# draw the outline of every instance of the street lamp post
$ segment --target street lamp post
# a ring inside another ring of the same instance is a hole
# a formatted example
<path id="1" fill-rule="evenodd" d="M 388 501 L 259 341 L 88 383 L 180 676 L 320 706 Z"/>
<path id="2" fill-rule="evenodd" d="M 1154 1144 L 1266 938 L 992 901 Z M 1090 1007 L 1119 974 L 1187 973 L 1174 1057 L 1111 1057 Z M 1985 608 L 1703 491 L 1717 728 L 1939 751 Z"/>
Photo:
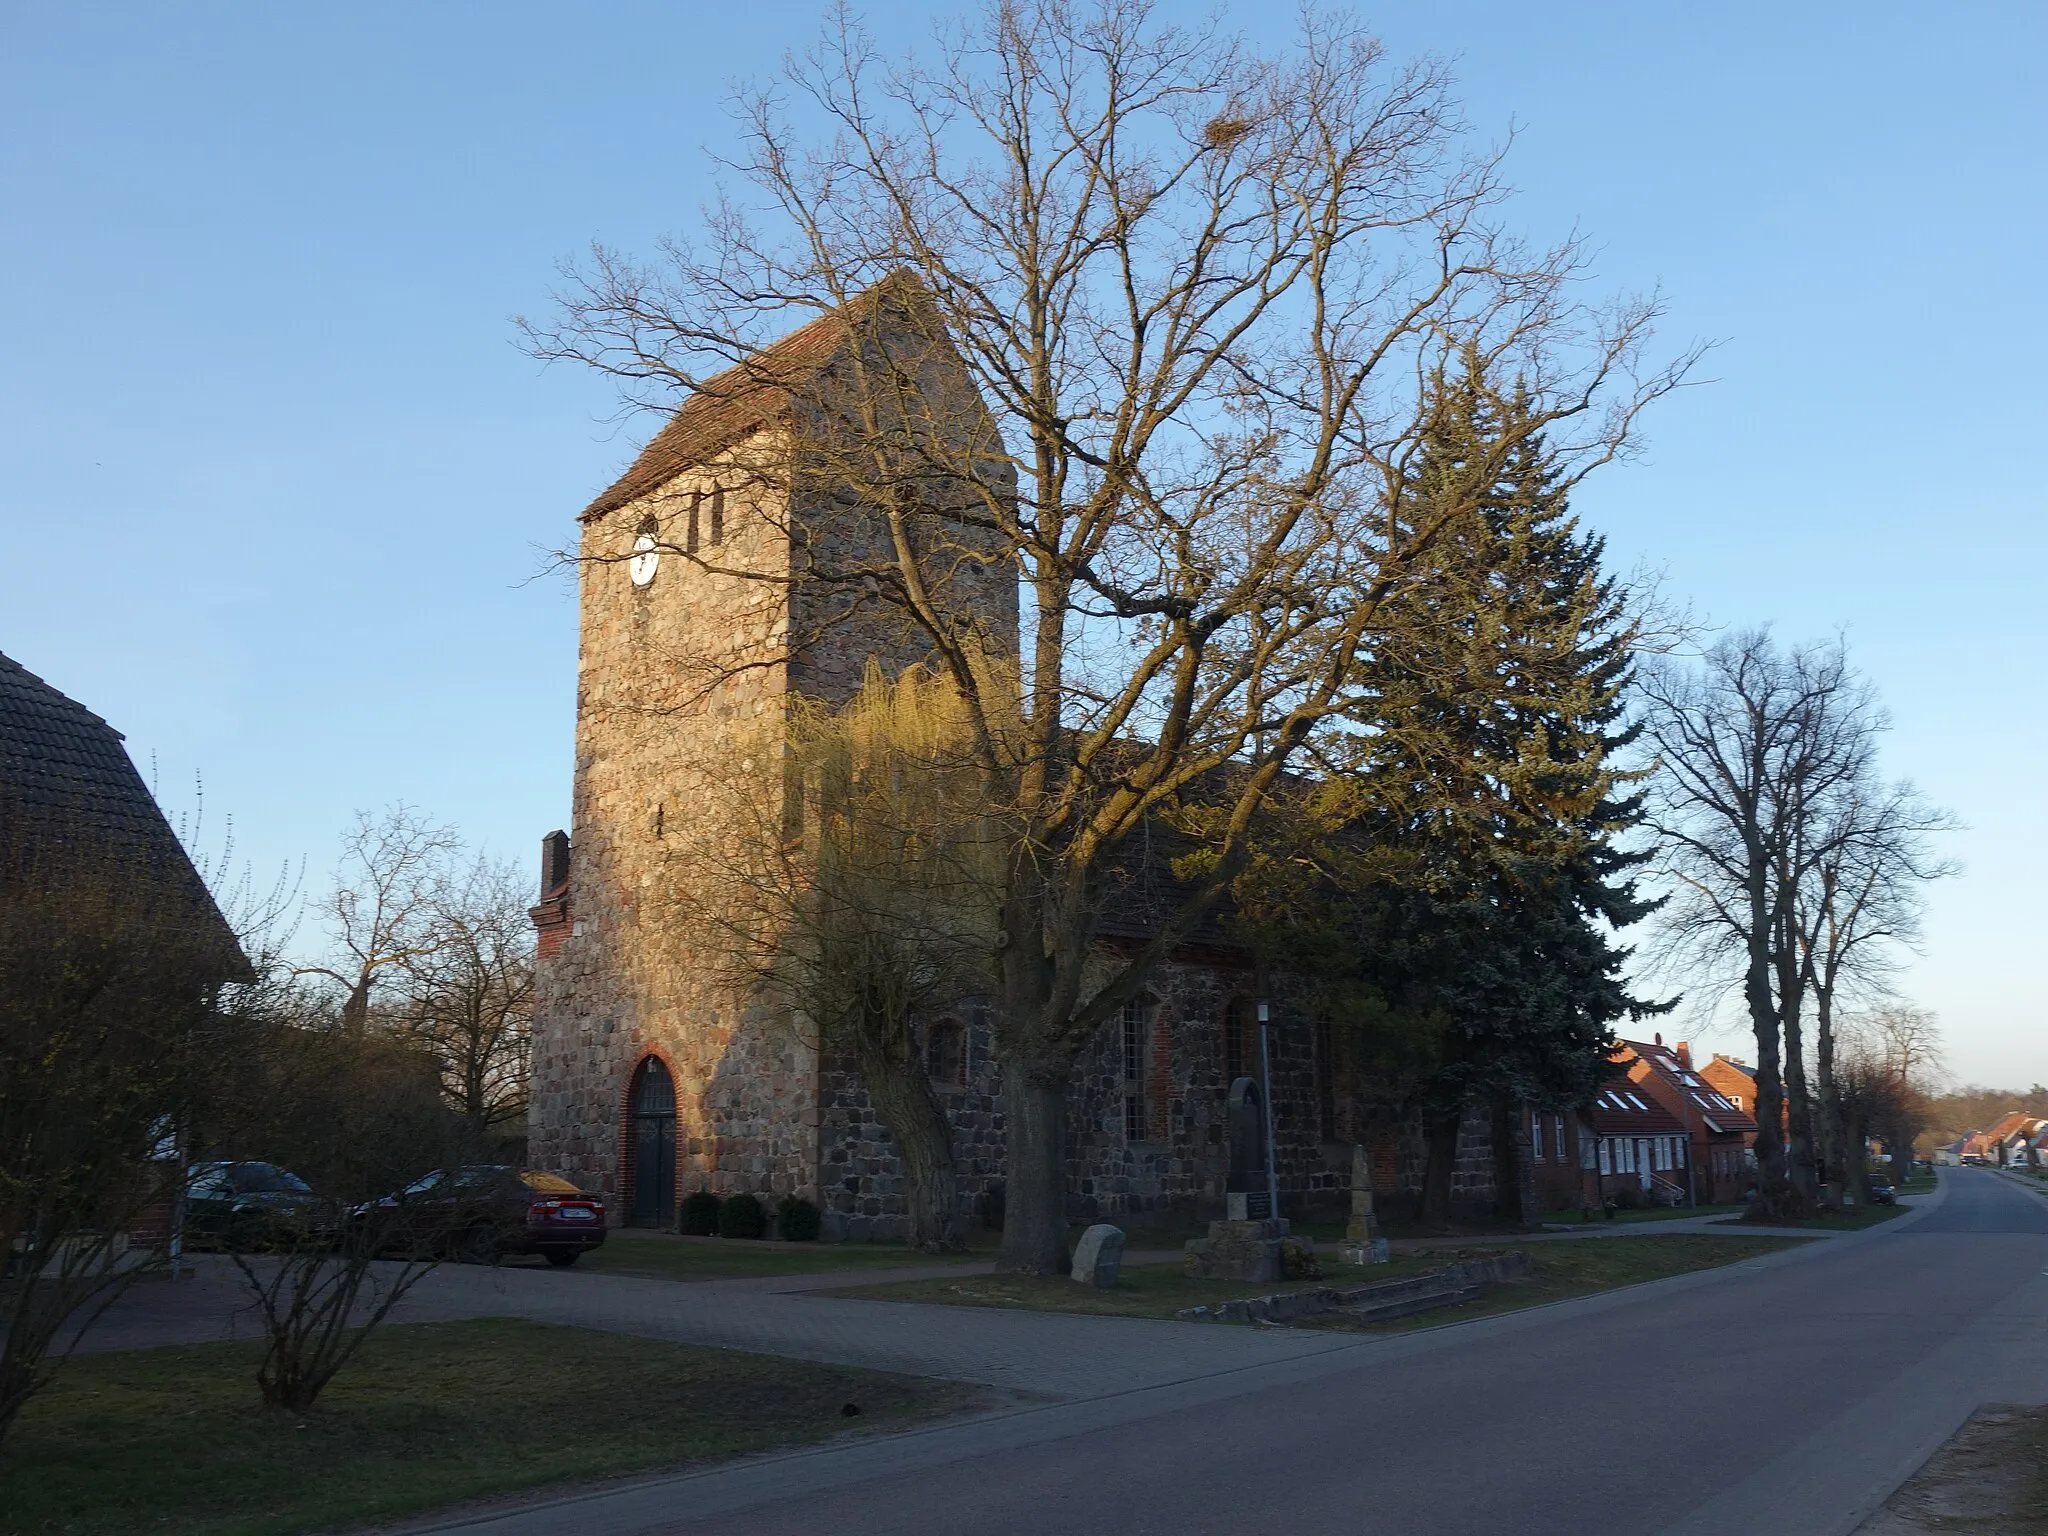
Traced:
<path id="1" fill-rule="evenodd" d="M 1265 1154 L 1269 1218 L 1277 1218 L 1278 1214 L 1273 1092 L 1271 1080 L 1269 1043 L 1269 1006 L 1261 1000 L 1257 1005 L 1256 1015 L 1259 1028 L 1262 1086 L 1264 1105 Z"/>

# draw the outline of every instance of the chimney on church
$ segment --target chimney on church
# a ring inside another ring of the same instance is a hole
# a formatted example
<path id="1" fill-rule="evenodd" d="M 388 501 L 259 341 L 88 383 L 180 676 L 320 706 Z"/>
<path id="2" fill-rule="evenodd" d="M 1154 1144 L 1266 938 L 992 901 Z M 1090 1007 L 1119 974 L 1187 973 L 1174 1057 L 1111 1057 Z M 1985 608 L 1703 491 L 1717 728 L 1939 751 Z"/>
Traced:
<path id="1" fill-rule="evenodd" d="M 544 901 L 560 894 L 568 882 L 570 875 L 571 843 L 566 833 L 557 829 L 544 836 L 542 843 L 540 898 Z"/>
<path id="2" fill-rule="evenodd" d="M 557 953 L 573 930 L 568 885 L 570 876 L 571 843 L 566 833 L 558 829 L 542 838 L 541 900 L 528 913 L 536 931 L 538 957 L 546 960 Z"/>

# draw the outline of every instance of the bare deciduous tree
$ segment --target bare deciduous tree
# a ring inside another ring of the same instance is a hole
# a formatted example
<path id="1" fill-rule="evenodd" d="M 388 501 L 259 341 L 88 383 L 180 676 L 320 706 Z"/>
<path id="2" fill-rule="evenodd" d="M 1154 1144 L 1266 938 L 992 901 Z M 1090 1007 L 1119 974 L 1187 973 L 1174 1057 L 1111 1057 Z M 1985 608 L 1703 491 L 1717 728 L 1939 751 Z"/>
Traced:
<path id="1" fill-rule="evenodd" d="M 1859 1202 L 1863 1198 L 1860 1148 L 1844 1123 L 1836 1072 L 1836 1022 L 1842 1001 L 1881 995 L 1903 951 L 1917 943 L 1925 883 L 1956 873 L 1955 863 L 1934 857 L 1928 839 L 1960 825 L 1954 816 L 1929 804 L 1909 782 L 1885 784 L 1868 775 L 1844 786 L 1828 807 L 1797 897 L 1793 926 L 1799 948 L 1803 982 L 1814 1001 L 1816 1075 L 1823 1161 L 1833 1176 L 1846 1172 Z M 1898 1069 L 1901 1083 L 1910 1080 L 1910 1049 Z"/>
<path id="2" fill-rule="evenodd" d="M 1139 0 L 992 3 L 922 58 L 891 64 L 845 10 L 777 85 L 739 98 L 745 147 L 731 167 L 746 188 L 709 213 L 700 243 L 669 242 L 652 268 L 601 248 L 572 278 L 558 320 L 526 330 L 537 356 L 583 360 L 615 376 L 630 402 L 672 404 L 679 390 L 788 401 L 789 380 L 761 344 L 799 318 L 843 329 L 830 377 L 786 411 L 792 441 L 761 433 L 734 460 L 771 488 L 825 487 L 867 518 L 872 534 L 753 577 L 836 593 L 826 613 L 883 612 L 906 626 L 967 702 L 986 799 L 1011 827 L 996 960 L 1010 1155 L 1004 1267 L 1043 1274 L 1064 1269 L 1064 1103 L 1076 1057 L 1213 906 L 1242 866 L 1249 823 L 1268 793 L 1350 701 L 1356 662 L 1456 508 L 1418 504 L 1405 490 L 1430 410 L 1425 380 L 1452 357 L 1479 357 L 1484 377 L 1517 380 L 1530 402 L 1499 454 L 1544 433 L 1567 482 L 1621 451 L 1644 404 L 1674 386 L 1687 363 L 1637 372 L 1653 304 L 1585 305 L 1580 248 L 1526 249 L 1500 228 L 1498 156 L 1468 152 L 1444 70 L 1398 65 L 1348 19 L 1310 13 L 1291 47 L 1266 51 L 1206 26 L 1169 26 Z M 1102 894 L 1128 837 L 1226 764 L 1235 772 L 1212 858 L 1147 944 L 1107 965 L 1094 941 Z M 949 595 L 948 574 L 971 560 L 1016 575 L 1025 606 L 1020 672 L 1001 665 L 1013 643 Z M 965 369 L 972 391 L 934 387 L 947 368 Z"/>
<path id="3" fill-rule="evenodd" d="M 1838 644 L 1781 650 L 1765 631 L 1731 636 L 1708 651 L 1698 671 L 1670 665 L 1645 669 L 1642 685 L 1646 741 L 1657 754 L 1661 771 L 1652 782 L 1652 818 L 1675 895 L 1663 919 L 1669 949 L 1710 976 L 1733 964 L 1757 1046 L 1758 1195 L 1753 1211 L 1777 1219 L 1809 1213 L 1816 1195 L 1801 1012 L 1807 986 L 1798 923 L 1816 861 L 1828 855 L 1835 806 L 1868 773 L 1872 750 L 1870 698 Z"/>
<path id="4" fill-rule="evenodd" d="M 342 988 L 341 1021 L 344 1028 L 360 1033 L 367 1027 L 375 988 L 395 978 L 405 967 L 431 953 L 441 940 L 434 924 L 434 897 L 446 859 L 460 846 L 452 829 L 428 821 L 417 809 L 401 803 L 376 816 L 361 811 L 345 836 L 334 887 L 316 908 L 328 923 L 339 952 L 335 965 L 302 967 L 300 974 L 325 978 Z"/>
<path id="5" fill-rule="evenodd" d="M 213 1119 L 215 1151 L 225 1157 L 258 1158 L 291 1168 L 313 1191 L 302 1204 L 266 1215 L 259 1252 L 232 1251 L 230 1258 L 252 1303 L 266 1346 L 256 1379 L 265 1406 L 292 1412 L 304 1411 L 440 1256 L 438 1247 L 413 1243 L 412 1210 L 384 1199 L 428 1172 L 450 1168 L 460 1150 L 439 1093 L 435 1061 L 409 1041 L 346 1024 L 305 991 L 282 986 L 267 993 L 241 1059 L 232 1066 L 233 1092 Z"/>
<path id="6" fill-rule="evenodd" d="M 422 1046 L 437 1064 L 444 1098 L 465 1120 L 473 1146 L 520 1120 L 526 1111 L 534 992 L 534 936 L 523 875 L 517 868 L 480 855 L 466 867 L 437 869 L 430 885 L 419 933 L 393 985 L 400 998 L 385 1016 L 395 1030 Z"/>

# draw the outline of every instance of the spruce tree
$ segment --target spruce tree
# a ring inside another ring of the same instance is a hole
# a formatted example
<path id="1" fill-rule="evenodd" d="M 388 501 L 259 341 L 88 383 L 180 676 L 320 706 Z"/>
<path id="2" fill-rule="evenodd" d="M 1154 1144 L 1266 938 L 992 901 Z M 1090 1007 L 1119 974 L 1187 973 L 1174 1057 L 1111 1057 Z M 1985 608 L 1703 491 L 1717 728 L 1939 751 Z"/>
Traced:
<path id="1" fill-rule="evenodd" d="M 1446 1217 L 1459 1120 L 1478 1103 L 1494 1112 L 1497 1184 L 1504 1212 L 1522 1219 L 1510 1129 L 1518 1107 L 1559 1108 L 1588 1101 L 1604 1073 L 1615 1020 L 1647 1011 L 1627 990 L 1616 933 L 1648 912 L 1630 874 L 1643 858 L 1618 841 L 1642 816 L 1635 775 L 1615 763 L 1634 734 L 1624 719 L 1635 631 L 1625 589 L 1603 569 L 1604 541 L 1580 526 L 1524 396 L 1491 394 L 1475 371 L 1441 384 L 1434 426 L 1404 489 L 1411 517 L 1441 521 L 1431 561 L 1398 597 L 1346 732 L 1328 744 L 1329 772 L 1299 806 L 1241 896 L 1253 932 L 1276 961 L 1314 973 L 1359 1065 L 1384 1095 L 1422 1110 L 1431 1135 L 1424 1215 Z"/>

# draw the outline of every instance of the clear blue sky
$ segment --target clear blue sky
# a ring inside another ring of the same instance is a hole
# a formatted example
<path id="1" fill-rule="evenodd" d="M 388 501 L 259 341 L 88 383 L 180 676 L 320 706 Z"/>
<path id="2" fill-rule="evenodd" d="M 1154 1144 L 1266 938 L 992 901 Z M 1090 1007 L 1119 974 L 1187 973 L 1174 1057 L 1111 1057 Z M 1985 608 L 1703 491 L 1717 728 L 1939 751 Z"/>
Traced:
<path id="1" fill-rule="evenodd" d="M 555 263 L 597 237 L 633 249 L 689 224 L 709 188 L 705 151 L 728 141 L 720 91 L 811 34 L 816 4 L 40 5 L 4 0 L 0 36 L 0 648 L 111 719 L 178 807 L 203 773 L 210 816 L 233 812 L 241 851 L 266 869 L 304 853 L 318 870 L 352 810 L 407 799 L 531 865 L 538 835 L 567 820 L 574 649 L 572 596 L 542 560 L 647 429 L 613 430 L 603 386 L 515 351 L 508 317 L 545 307 Z M 1897 717 L 1888 758 L 1971 824 L 1952 844 L 1970 872 L 1934 897 L 1927 950 L 1906 990 L 1942 1015 L 1961 1075 L 2017 1085 L 2048 1078 L 2041 929 L 2044 567 L 2041 360 L 2048 337 L 2048 8 L 2037 4 L 1659 6 L 1402 3 L 1367 12 L 1395 51 L 1454 57 L 1472 121 L 1489 137 L 1517 124 L 1518 220 L 1543 235 L 1583 226 L 1613 287 L 1665 289 L 1671 339 L 1719 338 L 1702 386 L 1657 412 L 1645 461 L 1611 472 L 1580 501 L 1623 563 L 1663 566 L 1673 591 L 1724 625 L 1772 621 L 1790 638 L 1842 629 Z M 921 37 L 930 9 L 905 2 L 868 9 L 884 37 Z"/>

